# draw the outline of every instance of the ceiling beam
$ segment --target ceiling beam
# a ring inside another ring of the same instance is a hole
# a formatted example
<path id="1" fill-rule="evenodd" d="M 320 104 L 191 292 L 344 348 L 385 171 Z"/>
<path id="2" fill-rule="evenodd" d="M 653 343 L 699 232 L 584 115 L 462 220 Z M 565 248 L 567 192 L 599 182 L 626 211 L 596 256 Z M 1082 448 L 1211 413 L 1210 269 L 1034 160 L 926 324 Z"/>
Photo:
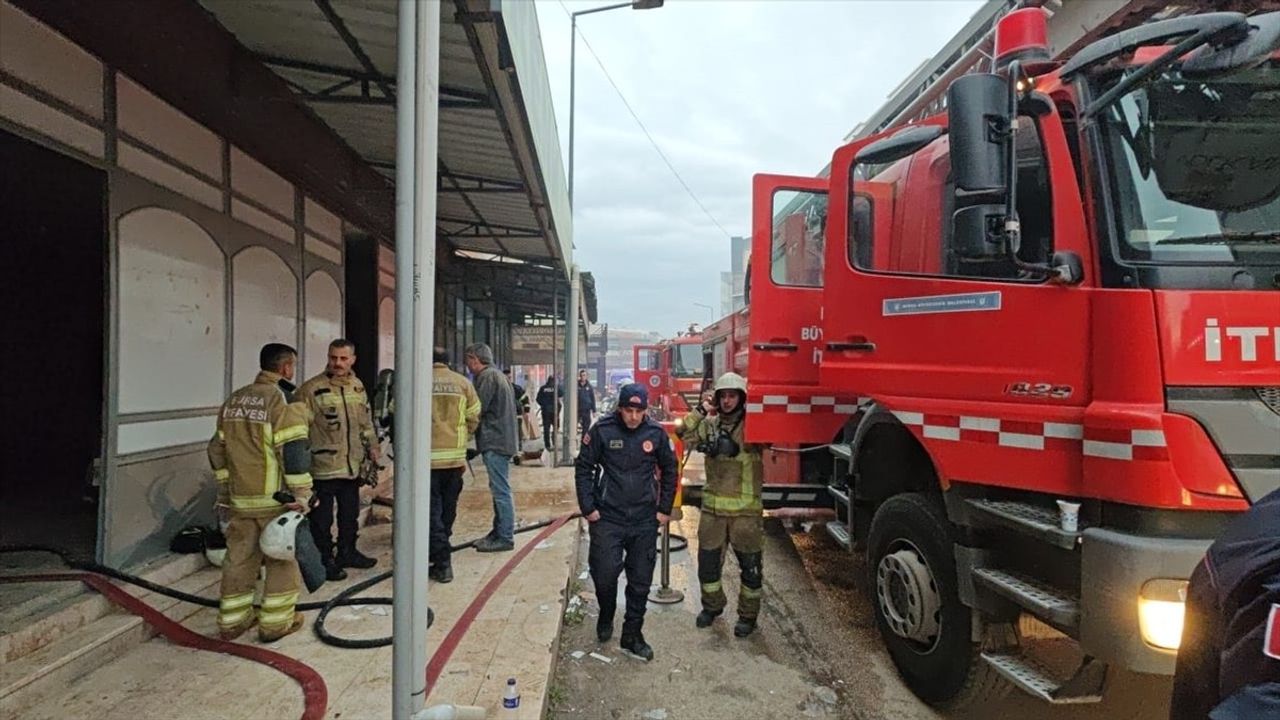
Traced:
<path id="1" fill-rule="evenodd" d="M 394 90 L 395 78 L 380 73 L 365 71 L 292 58 L 260 53 L 256 55 L 259 61 L 272 68 L 292 70 L 327 76 L 339 80 L 336 84 L 318 91 L 310 90 L 292 80 L 286 79 L 303 100 L 312 103 L 379 105 L 393 106 L 395 102 Z M 439 85 L 440 109 L 488 109 L 492 106 L 486 93 L 449 85 Z M 360 91 L 359 95 L 339 94 L 339 92 L 358 85 Z M 371 84 L 377 87 L 383 94 L 374 94 L 370 89 Z"/>
<path id="2" fill-rule="evenodd" d="M 333 6 L 330 0 L 314 0 L 316 5 L 324 15 L 329 23 L 369 75 L 378 76 L 382 75 L 376 66 Z M 379 87 L 387 98 L 395 99 L 395 92 L 390 83 L 379 80 L 375 80 Z"/>

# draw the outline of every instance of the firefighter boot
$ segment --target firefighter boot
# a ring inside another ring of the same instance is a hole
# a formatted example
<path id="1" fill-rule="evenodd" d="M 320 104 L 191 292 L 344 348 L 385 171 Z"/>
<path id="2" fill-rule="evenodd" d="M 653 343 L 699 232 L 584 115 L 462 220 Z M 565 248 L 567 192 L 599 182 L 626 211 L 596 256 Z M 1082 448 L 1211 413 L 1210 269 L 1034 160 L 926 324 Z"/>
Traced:
<path id="1" fill-rule="evenodd" d="M 754 618 L 748 618 L 740 617 L 734 626 L 734 636 L 740 638 L 744 638 L 750 635 L 757 628 L 757 620 Z"/>
<path id="2" fill-rule="evenodd" d="M 722 614 L 722 611 L 712 611 L 704 609 L 696 616 L 695 623 L 696 627 L 701 628 L 706 628 L 711 626 L 716 618 Z"/>
<path id="3" fill-rule="evenodd" d="M 235 626 L 228 628 L 219 628 L 219 639 L 230 642 L 238 638 L 253 627 L 257 622 L 256 618 L 251 614 L 246 620 Z"/>
<path id="4" fill-rule="evenodd" d="M 654 657 L 654 653 L 651 647 L 645 640 L 642 634 L 637 633 L 633 635 L 625 635 L 621 638 L 620 645 L 621 649 L 627 654 L 637 659 L 647 662 L 651 661 Z"/>
<path id="5" fill-rule="evenodd" d="M 305 616 L 300 612 L 295 612 L 293 618 L 289 626 L 281 629 L 266 631 L 259 627 L 259 638 L 261 642 L 268 643 L 277 641 L 288 635 L 296 632 L 301 629 L 305 622 Z"/>
<path id="6" fill-rule="evenodd" d="M 347 578 L 347 574 L 333 557 L 324 557 L 323 560 L 326 576 L 326 580 L 331 581 L 339 581 Z"/>

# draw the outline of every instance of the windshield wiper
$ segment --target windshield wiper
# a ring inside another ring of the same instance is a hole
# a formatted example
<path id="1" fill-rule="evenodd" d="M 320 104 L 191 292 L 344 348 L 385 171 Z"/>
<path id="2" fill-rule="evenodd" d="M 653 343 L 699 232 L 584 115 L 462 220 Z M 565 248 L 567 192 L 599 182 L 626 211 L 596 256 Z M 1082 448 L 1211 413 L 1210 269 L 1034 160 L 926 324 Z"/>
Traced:
<path id="1" fill-rule="evenodd" d="M 1228 231 L 1220 233 L 1175 238 L 1152 243 L 1152 247 L 1159 247 L 1175 245 L 1211 245 L 1234 244 L 1280 244 L 1280 230 L 1263 230 L 1259 231 Z"/>

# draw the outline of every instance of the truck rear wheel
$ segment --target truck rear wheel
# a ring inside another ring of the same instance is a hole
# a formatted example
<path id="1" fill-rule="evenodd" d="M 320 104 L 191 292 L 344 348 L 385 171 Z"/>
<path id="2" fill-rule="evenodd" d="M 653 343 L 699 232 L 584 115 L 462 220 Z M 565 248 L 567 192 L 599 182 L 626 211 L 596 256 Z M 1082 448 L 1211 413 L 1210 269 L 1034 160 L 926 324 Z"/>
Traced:
<path id="1" fill-rule="evenodd" d="M 971 641 L 971 610 L 959 601 L 953 545 L 955 535 L 938 498 L 921 493 L 905 493 L 888 498 L 876 511 L 869 531 L 867 557 L 877 627 L 903 680 L 918 697 L 932 705 L 951 709 L 997 698 L 1008 689 L 995 670 L 980 659 L 980 644 Z"/>

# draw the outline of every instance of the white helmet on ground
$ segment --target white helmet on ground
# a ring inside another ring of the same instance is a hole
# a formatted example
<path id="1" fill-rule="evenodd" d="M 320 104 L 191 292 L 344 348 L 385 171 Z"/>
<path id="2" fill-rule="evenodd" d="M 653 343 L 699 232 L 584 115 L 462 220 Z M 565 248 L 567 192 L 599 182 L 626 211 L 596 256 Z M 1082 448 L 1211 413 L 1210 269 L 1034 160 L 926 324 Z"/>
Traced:
<path id="1" fill-rule="evenodd" d="M 206 547 L 204 551 L 205 557 L 213 566 L 221 568 L 223 565 L 227 551 L 226 547 L 216 548 Z"/>
<path id="2" fill-rule="evenodd" d="M 734 390 L 739 391 L 745 394 L 747 390 L 747 386 L 746 379 L 734 372 L 726 372 L 717 379 L 712 389 L 717 393 L 724 390 Z"/>
<path id="3" fill-rule="evenodd" d="M 265 555 L 274 559 L 287 560 L 295 558 L 296 546 L 296 539 L 299 525 L 305 517 L 302 513 L 295 511 L 287 511 L 276 517 L 261 533 L 259 547 Z"/>

